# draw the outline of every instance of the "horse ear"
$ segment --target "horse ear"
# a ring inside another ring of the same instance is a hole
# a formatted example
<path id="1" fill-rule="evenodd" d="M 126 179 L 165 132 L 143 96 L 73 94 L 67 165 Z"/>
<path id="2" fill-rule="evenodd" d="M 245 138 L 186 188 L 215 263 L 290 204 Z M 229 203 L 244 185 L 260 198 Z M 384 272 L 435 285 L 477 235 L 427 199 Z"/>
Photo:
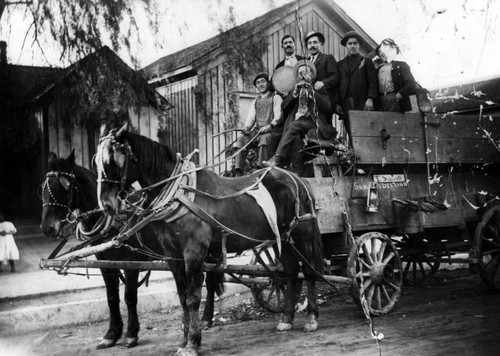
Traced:
<path id="1" fill-rule="evenodd" d="M 67 158 L 67 162 L 68 160 L 69 162 L 74 164 L 75 160 L 75 149 L 73 148 L 70 154 Z"/>
<path id="2" fill-rule="evenodd" d="M 128 131 L 128 122 L 125 122 L 123 126 L 117 131 L 116 136 L 116 137 L 120 137 L 124 132 Z"/>
<path id="3" fill-rule="evenodd" d="M 48 164 L 51 165 L 58 157 L 56 153 L 52 151 L 50 151 L 48 155 Z"/>
<path id="4" fill-rule="evenodd" d="M 100 129 L 100 137 L 103 137 L 107 135 L 109 130 L 107 125 L 106 123 L 102 123 Z"/>

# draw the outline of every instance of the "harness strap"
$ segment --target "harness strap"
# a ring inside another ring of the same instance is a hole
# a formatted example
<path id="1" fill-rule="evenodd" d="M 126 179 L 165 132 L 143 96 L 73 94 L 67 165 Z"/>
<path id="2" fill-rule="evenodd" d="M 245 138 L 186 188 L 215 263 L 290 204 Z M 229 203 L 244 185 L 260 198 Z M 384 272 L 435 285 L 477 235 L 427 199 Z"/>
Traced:
<path id="1" fill-rule="evenodd" d="M 224 225 L 217 220 L 200 207 L 200 206 L 186 198 L 184 195 L 182 195 L 176 198 L 188 208 L 191 212 L 214 228 L 220 230 L 223 234 L 227 233 L 231 235 L 235 235 L 255 242 L 262 242 L 262 241 L 248 236 L 235 231 Z"/>

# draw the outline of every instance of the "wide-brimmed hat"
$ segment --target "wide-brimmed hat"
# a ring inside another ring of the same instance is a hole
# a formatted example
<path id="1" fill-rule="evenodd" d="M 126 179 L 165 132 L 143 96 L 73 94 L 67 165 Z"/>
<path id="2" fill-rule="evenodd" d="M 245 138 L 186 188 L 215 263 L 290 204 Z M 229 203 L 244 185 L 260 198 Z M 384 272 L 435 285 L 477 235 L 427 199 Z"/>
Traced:
<path id="1" fill-rule="evenodd" d="M 356 38 L 361 45 L 364 41 L 364 40 L 360 34 L 358 32 L 354 31 L 347 31 L 341 41 L 341 45 L 344 46 L 346 46 L 346 44 L 350 37 L 351 38 Z"/>
<path id="2" fill-rule="evenodd" d="M 294 75 L 297 81 L 298 75 L 298 71 L 300 67 L 305 66 L 309 67 L 311 69 L 312 75 L 312 81 L 314 81 L 316 77 L 317 73 L 317 71 L 315 65 L 311 61 L 303 59 L 304 60 L 300 60 L 295 64 L 294 69 Z"/>
<path id="3" fill-rule="evenodd" d="M 314 31 L 310 31 L 305 35 L 304 40 L 307 45 L 307 42 L 310 37 L 317 36 L 322 44 L 324 44 L 325 40 L 325 38 L 323 34 L 319 32 L 312 30 Z"/>
<path id="4" fill-rule="evenodd" d="M 269 83 L 269 77 L 267 73 L 261 72 L 263 73 L 258 73 L 254 79 L 253 82 L 254 87 L 256 85 L 256 81 L 261 78 L 265 78 L 267 82 L 268 81 Z"/>

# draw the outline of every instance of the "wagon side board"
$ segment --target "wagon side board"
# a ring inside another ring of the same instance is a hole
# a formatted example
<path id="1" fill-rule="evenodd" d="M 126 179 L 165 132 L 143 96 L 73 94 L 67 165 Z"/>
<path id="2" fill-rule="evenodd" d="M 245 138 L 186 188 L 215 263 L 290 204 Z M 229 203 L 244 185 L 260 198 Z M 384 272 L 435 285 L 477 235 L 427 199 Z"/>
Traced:
<path id="1" fill-rule="evenodd" d="M 350 111 L 350 119 L 354 152 L 360 159 L 360 164 L 426 164 L 428 159 L 431 163 L 443 164 L 458 163 L 462 164 L 495 163 L 500 163 L 500 154 L 491 142 L 488 135 L 496 139 L 500 138 L 500 118 L 488 117 L 481 117 L 477 115 L 457 115 L 406 113 Z"/>

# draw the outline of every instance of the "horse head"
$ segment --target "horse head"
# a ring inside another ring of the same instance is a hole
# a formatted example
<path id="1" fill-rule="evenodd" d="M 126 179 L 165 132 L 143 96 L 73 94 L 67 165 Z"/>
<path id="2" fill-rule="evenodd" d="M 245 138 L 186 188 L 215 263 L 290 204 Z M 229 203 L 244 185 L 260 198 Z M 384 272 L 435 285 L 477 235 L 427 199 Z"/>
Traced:
<path id="1" fill-rule="evenodd" d="M 80 197 L 80 192 L 77 185 L 77 178 L 75 175 L 75 153 L 73 149 L 67 158 L 58 158 L 53 152 L 49 157 L 49 169 L 41 186 L 42 210 L 42 218 L 41 227 L 44 234 L 50 237 L 60 237 L 66 225 L 74 221 L 74 216 L 73 211 L 78 208 L 83 208 L 78 205 L 85 200 Z"/>
<path id="2" fill-rule="evenodd" d="M 97 194 L 99 206 L 106 213 L 110 215 L 115 215 L 122 211 L 123 200 L 127 195 L 127 191 L 129 191 L 133 182 L 139 180 L 137 165 L 137 160 L 127 139 L 126 134 L 128 131 L 128 122 L 120 128 L 109 129 L 107 125 L 102 125 L 99 143 L 96 155 L 97 179 Z"/>
<path id="3" fill-rule="evenodd" d="M 110 129 L 104 124 L 101 128 L 101 133 L 96 155 L 96 162 L 98 177 L 97 193 L 100 207 L 109 215 L 113 215 L 127 211 L 127 205 L 134 192 L 133 185 L 136 181 L 141 187 L 149 186 L 170 175 L 176 163 L 177 157 L 169 147 L 129 131 L 127 123 L 120 128 Z M 156 189 L 152 189 L 153 194 L 157 193 Z"/>

